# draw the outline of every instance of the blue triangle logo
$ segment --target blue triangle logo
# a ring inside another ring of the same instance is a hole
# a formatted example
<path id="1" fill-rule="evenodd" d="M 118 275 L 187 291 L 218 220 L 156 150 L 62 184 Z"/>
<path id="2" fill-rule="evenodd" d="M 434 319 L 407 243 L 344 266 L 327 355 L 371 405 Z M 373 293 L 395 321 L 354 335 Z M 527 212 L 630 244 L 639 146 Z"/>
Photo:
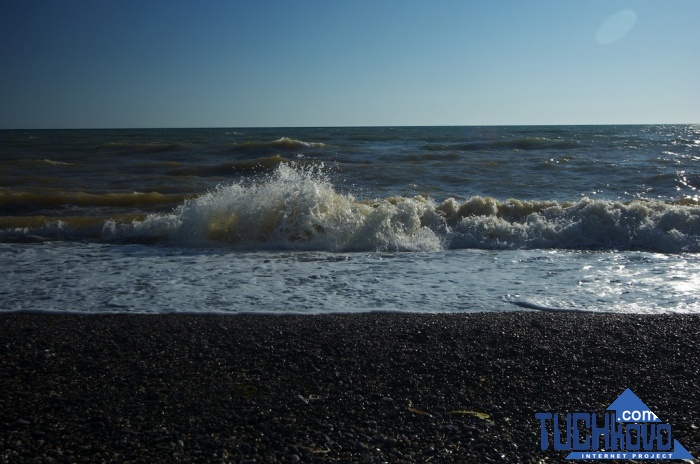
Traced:
<path id="1" fill-rule="evenodd" d="M 688 459 L 692 460 L 695 458 L 677 441 L 679 440 L 674 440 L 673 451 L 673 459 Z"/>
<path id="2" fill-rule="evenodd" d="M 617 423 L 635 423 L 662 422 L 630 389 L 626 389 L 606 410 L 614 411 Z M 635 450 L 629 450 L 632 460 L 695 460 L 690 453 L 679 441 L 674 439 L 672 450 L 658 451 L 644 448 L 650 444 L 645 441 L 642 449 L 646 451 L 638 452 L 640 447 L 640 441 L 638 437 Z M 627 441 L 621 439 L 613 446 L 614 450 L 595 452 L 589 451 L 573 451 L 567 455 L 566 460 L 595 460 L 614 459 L 603 455 L 608 451 L 615 455 L 619 451 L 627 453 L 626 449 Z M 660 433 L 656 426 L 652 426 L 652 434 Z M 668 431 L 669 437 L 671 433 L 670 424 L 663 424 Z M 624 426 L 620 425 L 619 432 L 614 432 L 624 435 Z M 606 437 L 606 447 L 613 441 L 612 437 L 609 444 Z M 606 433 L 613 435 L 612 429 Z M 543 450 L 549 445 L 543 445 Z M 583 445 L 579 441 L 576 445 Z M 608 420 L 606 420 L 606 428 L 608 425 Z M 613 429 L 617 430 L 614 424 Z M 542 425 L 544 431 L 544 421 Z M 644 430 L 648 427 L 644 425 Z M 658 439 L 661 440 L 661 434 Z"/>
<path id="3" fill-rule="evenodd" d="M 607 409 L 616 411 L 616 418 L 617 422 L 633 422 L 637 423 L 644 422 L 662 422 L 628 387 Z"/>

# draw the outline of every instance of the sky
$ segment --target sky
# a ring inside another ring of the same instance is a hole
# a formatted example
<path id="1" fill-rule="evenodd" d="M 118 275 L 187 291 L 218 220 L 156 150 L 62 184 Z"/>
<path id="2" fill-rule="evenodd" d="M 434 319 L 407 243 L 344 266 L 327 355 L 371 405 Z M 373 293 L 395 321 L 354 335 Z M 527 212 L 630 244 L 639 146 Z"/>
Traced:
<path id="1" fill-rule="evenodd" d="M 700 0 L 424 0 L 0 0 L 0 129 L 65 128 L 394 126 L 415 125 L 627 124 L 650 123 L 700 123 Z"/>

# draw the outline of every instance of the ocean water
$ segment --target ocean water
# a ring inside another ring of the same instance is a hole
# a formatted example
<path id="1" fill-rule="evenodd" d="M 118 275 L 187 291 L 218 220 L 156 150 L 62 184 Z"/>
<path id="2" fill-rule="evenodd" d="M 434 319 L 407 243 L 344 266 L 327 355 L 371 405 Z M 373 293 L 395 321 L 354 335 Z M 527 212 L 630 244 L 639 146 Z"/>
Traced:
<path id="1" fill-rule="evenodd" d="M 385 311 L 442 312 L 559 310 L 634 313 L 700 313 L 700 125 L 628 126 L 423 127 L 0 131 L 0 311 L 302 313 Z"/>

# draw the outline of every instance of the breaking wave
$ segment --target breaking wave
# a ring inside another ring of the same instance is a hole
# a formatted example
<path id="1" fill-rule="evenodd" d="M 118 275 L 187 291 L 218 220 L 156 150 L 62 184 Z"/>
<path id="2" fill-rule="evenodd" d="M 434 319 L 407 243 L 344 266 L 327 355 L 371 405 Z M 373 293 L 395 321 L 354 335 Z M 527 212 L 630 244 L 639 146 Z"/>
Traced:
<path id="1" fill-rule="evenodd" d="M 233 144 L 229 146 L 230 151 L 251 154 L 255 154 L 284 151 L 289 152 L 312 148 L 323 148 L 327 146 L 323 143 L 317 142 L 307 142 L 286 137 L 282 137 L 272 141 L 249 141 Z"/>
<path id="2" fill-rule="evenodd" d="M 219 246 L 243 249 L 276 249 L 342 251 L 433 251 L 454 248 L 504 249 L 533 248 L 556 248 L 586 250 L 640 250 L 666 252 L 700 252 L 700 207 L 694 202 L 635 201 L 627 203 L 586 198 L 573 202 L 505 200 L 476 196 L 461 202 L 452 198 L 439 202 L 419 196 L 362 200 L 338 191 L 324 172 L 322 166 L 276 163 L 275 170 L 262 177 L 242 180 L 223 185 L 199 197 L 186 199 L 171 212 L 110 217 L 54 218 L 43 216 L 16 216 L 0 218 L 0 241 L 22 240 L 24 236 L 46 239 L 89 239 L 172 243 L 183 246 Z"/>

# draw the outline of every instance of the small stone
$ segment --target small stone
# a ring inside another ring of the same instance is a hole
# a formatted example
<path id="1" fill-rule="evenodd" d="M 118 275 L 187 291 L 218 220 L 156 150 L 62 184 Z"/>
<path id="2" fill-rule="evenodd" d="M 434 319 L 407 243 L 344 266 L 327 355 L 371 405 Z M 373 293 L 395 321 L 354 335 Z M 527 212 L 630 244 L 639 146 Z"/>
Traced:
<path id="1" fill-rule="evenodd" d="M 483 442 L 479 442 L 472 445 L 471 449 L 478 452 L 488 447 L 489 446 L 485 443 Z"/>

